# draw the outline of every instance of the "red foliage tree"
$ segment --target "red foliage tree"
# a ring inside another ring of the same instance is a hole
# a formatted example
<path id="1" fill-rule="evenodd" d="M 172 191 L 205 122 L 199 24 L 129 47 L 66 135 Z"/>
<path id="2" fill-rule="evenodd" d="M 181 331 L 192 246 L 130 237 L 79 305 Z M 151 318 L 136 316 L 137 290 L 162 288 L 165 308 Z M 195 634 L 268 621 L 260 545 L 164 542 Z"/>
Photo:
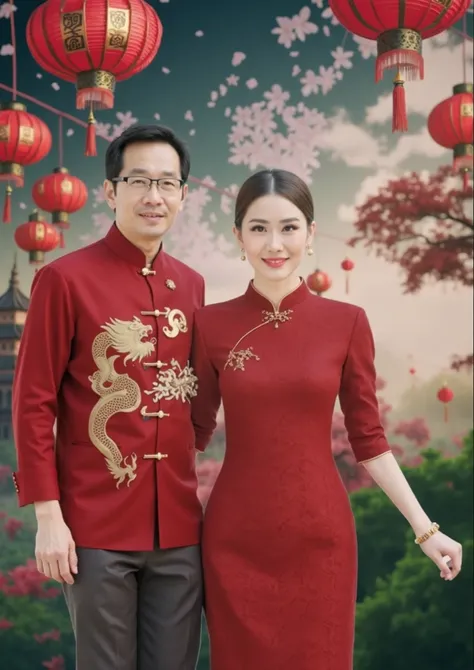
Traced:
<path id="1" fill-rule="evenodd" d="M 52 587 L 44 588 L 49 579 L 37 571 L 36 560 L 30 559 L 24 565 L 20 565 L 9 571 L 6 575 L 0 571 L 0 589 L 6 596 L 33 596 L 41 599 L 57 597 L 60 593 L 60 589 Z"/>
<path id="2" fill-rule="evenodd" d="M 65 670 L 65 664 L 63 656 L 55 656 L 49 660 L 42 663 L 43 666 L 48 670 Z"/>
<path id="3" fill-rule="evenodd" d="M 10 466 L 6 465 L 0 465 L 0 484 L 3 484 L 10 480 L 12 470 L 11 470 Z"/>
<path id="4" fill-rule="evenodd" d="M 7 630 L 13 627 L 14 625 L 12 622 L 4 618 L 2 619 L 0 619 L 0 631 L 3 630 Z"/>
<path id="5" fill-rule="evenodd" d="M 52 629 L 54 630 L 49 631 L 39 634 L 34 634 L 34 637 L 37 642 L 41 644 L 47 641 L 53 640 L 54 641 L 59 641 L 61 637 L 60 631 L 56 629 Z"/>
<path id="6" fill-rule="evenodd" d="M 392 180 L 379 189 L 376 195 L 368 198 L 357 210 L 356 233 L 348 243 L 352 246 L 362 244 L 389 262 L 398 264 L 405 274 L 402 284 L 405 293 L 416 293 L 429 282 L 445 282 L 468 287 L 473 287 L 473 267 L 474 233 L 472 204 L 473 186 L 464 189 L 458 175 L 448 166 L 443 166 L 427 178 L 420 174 L 414 173 Z M 473 356 L 458 357 L 452 362 L 455 369 L 473 365 Z"/>
<path id="7" fill-rule="evenodd" d="M 4 528 L 5 532 L 10 540 L 14 540 L 18 532 L 24 525 L 22 521 L 12 517 L 6 519 L 4 523 Z"/>
<path id="8" fill-rule="evenodd" d="M 406 421 L 401 421 L 394 429 L 394 434 L 403 436 L 412 442 L 419 448 L 426 447 L 430 439 L 430 432 L 428 427 L 424 418 L 419 417 Z"/>

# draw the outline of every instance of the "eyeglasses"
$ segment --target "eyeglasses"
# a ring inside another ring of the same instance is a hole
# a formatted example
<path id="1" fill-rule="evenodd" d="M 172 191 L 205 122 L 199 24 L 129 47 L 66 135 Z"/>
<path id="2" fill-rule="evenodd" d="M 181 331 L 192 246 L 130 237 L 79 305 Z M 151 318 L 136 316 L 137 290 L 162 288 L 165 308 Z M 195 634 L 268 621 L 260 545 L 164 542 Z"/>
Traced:
<path id="1" fill-rule="evenodd" d="M 121 177 L 113 178 L 112 182 L 116 183 L 121 182 L 125 182 L 131 188 L 137 191 L 141 191 L 145 192 L 151 190 L 152 183 L 156 182 L 158 191 L 164 193 L 178 193 L 184 184 L 184 180 L 173 178 L 163 177 L 165 178 L 155 178 L 155 179 L 139 176 L 130 176 L 128 177 Z"/>

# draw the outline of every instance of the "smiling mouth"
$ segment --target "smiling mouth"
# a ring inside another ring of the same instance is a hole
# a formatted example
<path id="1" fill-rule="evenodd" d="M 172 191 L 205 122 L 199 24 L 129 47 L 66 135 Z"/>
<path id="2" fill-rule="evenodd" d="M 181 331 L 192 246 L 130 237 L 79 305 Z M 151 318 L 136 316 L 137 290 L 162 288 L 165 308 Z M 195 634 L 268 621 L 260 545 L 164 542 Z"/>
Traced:
<path id="1" fill-rule="evenodd" d="M 275 259 L 268 258 L 264 258 L 263 261 L 265 263 L 270 267 L 274 268 L 278 268 L 282 266 L 288 259 L 286 258 L 273 258 Z"/>
<path id="2" fill-rule="evenodd" d="M 140 216 L 145 219 L 153 221 L 159 220 L 165 217 L 163 216 L 165 215 L 158 213 L 141 213 Z"/>

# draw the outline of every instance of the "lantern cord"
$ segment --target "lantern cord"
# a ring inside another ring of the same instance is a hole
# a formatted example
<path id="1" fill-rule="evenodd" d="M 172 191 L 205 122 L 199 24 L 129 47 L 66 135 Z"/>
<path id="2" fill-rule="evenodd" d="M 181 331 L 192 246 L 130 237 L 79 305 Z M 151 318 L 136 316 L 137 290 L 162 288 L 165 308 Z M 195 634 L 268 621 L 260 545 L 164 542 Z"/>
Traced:
<path id="1" fill-rule="evenodd" d="M 461 31 L 455 28 L 450 28 L 449 30 L 461 36 L 466 40 L 468 40 L 472 42 L 474 38 L 469 35 L 466 30 Z"/>
<path id="2" fill-rule="evenodd" d="M 63 120 L 62 115 L 59 115 L 58 120 L 58 153 L 59 163 L 58 167 L 63 167 Z"/>
<path id="3" fill-rule="evenodd" d="M 15 22 L 14 17 L 15 11 L 14 0 L 10 0 L 10 15 L 11 37 L 12 47 L 13 51 L 12 56 L 12 88 L 13 90 L 12 95 L 13 101 L 16 101 L 17 93 L 17 54 L 16 43 Z"/>
<path id="4" fill-rule="evenodd" d="M 465 13 L 463 17 L 463 31 L 464 35 L 463 36 L 462 48 L 463 70 L 463 75 L 464 83 L 467 83 L 467 58 L 466 49 L 467 27 L 467 13 Z"/>
<path id="5" fill-rule="evenodd" d="M 69 114 L 49 105 L 34 97 L 21 91 L 17 91 L 17 94 L 22 98 L 31 102 L 56 115 L 61 116 L 65 119 L 84 128 L 87 128 L 87 123 Z M 221 195 L 225 195 L 235 200 L 235 195 L 228 191 L 211 185 L 206 182 L 195 177 L 190 176 L 189 181 L 202 186 Z M 12 93 L 13 89 L 0 81 L 0 89 Z M 107 137 L 99 136 L 106 141 L 111 142 Z"/>

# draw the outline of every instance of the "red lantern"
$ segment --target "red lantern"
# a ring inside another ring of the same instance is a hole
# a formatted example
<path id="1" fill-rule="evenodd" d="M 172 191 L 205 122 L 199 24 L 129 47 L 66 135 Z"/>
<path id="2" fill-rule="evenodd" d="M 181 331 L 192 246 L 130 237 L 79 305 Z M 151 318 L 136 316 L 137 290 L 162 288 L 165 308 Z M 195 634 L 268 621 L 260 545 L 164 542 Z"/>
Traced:
<path id="1" fill-rule="evenodd" d="M 473 171 L 474 159 L 473 142 L 473 85 L 469 83 L 453 86 L 453 95 L 439 103 L 431 112 L 428 118 L 428 130 L 434 141 L 445 148 L 453 150 L 453 169 L 463 174 L 464 189 L 468 187 L 468 172 Z"/>
<path id="2" fill-rule="evenodd" d="M 64 249 L 63 230 L 69 229 L 69 215 L 81 209 L 87 203 L 88 193 L 86 185 L 78 178 L 69 174 L 67 168 L 56 168 L 52 173 L 36 181 L 32 189 L 32 196 L 35 203 L 39 208 L 52 214 L 52 223 L 57 225 L 60 230 L 60 246 Z"/>
<path id="3" fill-rule="evenodd" d="M 409 370 L 409 372 L 411 376 L 415 376 L 416 374 L 416 369 L 413 367 L 412 366 Z"/>
<path id="4" fill-rule="evenodd" d="M 17 245 L 20 249 L 29 252 L 29 262 L 33 265 L 39 265 L 44 263 L 44 254 L 55 249 L 58 245 L 59 241 L 59 233 L 53 225 L 48 223 L 39 215 L 37 211 L 33 211 L 29 217 L 28 222 L 20 225 L 15 231 L 14 237 Z"/>
<path id="5" fill-rule="evenodd" d="M 346 272 L 345 284 L 346 294 L 350 293 L 349 292 L 349 273 L 354 269 L 355 265 L 353 261 L 348 258 L 347 258 L 343 260 L 341 264 L 341 268 Z"/>
<path id="6" fill-rule="evenodd" d="M 307 284 L 310 290 L 316 293 L 320 296 L 331 288 L 332 282 L 328 274 L 318 269 L 316 269 L 313 273 L 308 276 L 307 280 Z"/>
<path id="7" fill-rule="evenodd" d="M 145 69 L 155 57 L 161 42 L 163 29 L 160 20 L 152 7 L 143 0 L 96 0 L 92 3 L 85 0 L 47 0 L 31 14 L 26 31 L 27 42 L 33 58 L 43 69 L 55 76 L 76 84 L 76 109 L 90 108 L 86 149 L 86 156 L 96 155 L 94 109 L 113 109 L 115 82 L 125 80 Z"/>
<path id="8" fill-rule="evenodd" d="M 437 397 L 440 402 L 444 404 L 444 421 L 448 423 L 448 405 L 454 398 L 454 394 L 452 390 L 448 387 L 446 383 L 437 391 Z"/>
<path id="9" fill-rule="evenodd" d="M 436 35 L 448 29 L 462 17 L 470 6 L 471 0 L 329 0 L 329 4 L 335 16 L 347 30 L 358 36 L 377 41 L 376 82 L 380 82 L 386 69 L 395 69 L 397 73 L 394 80 L 392 131 L 404 131 L 408 130 L 404 87 L 404 80 L 424 79 L 424 64 L 422 56 L 422 40 Z"/>
<path id="10" fill-rule="evenodd" d="M 24 186 L 24 166 L 32 164 L 41 160 L 49 153 L 52 143 L 51 133 L 45 123 L 35 116 L 27 112 L 25 105 L 16 102 L 0 103 L 0 181 L 7 181 L 6 194 L 3 215 L 3 223 L 11 222 L 11 204 L 12 184 L 19 189 Z"/>

